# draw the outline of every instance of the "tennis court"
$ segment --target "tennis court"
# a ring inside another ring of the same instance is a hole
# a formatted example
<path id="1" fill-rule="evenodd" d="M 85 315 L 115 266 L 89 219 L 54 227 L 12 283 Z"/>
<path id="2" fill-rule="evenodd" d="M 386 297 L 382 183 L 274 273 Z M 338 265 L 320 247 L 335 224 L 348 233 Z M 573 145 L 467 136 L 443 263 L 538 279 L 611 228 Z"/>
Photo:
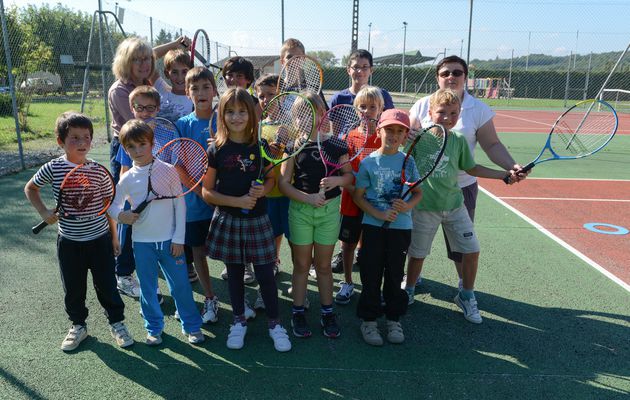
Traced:
<path id="1" fill-rule="evenodd" d="M 22 188 L 34 170 L 0 178 L 2 193 L 0 241 L 4 254 L 0 275 L 0 399 L 109 398 L 126 396 L 132 398 L 332 398 L 539 398 L 543 397 L 620 398 L 630 395 L 630 296 L 626 289 L 590 265 L 583 257 L 552 239 L 493 197 L 499 198 L 628 284 L 627 250 L 630 236 L 598 234 L 584 229 L 581 223 L 602 222 L 628 227 L 628 181 L 625 175 L 630 136 L 621 134 L 600 154 L 585 160 L 543 163 L 529 180 L 509 188 L 497 181 L 480 183 L 492 196 L 480 194 L 476 226 L 482 245 L 477 293 L 484 321 L 479 327 L 466 322 L 453 302 L 457 281 L 453 266 L 445 259 L 442 239 L 438 237 L 425 267 L 423 284 L 403 321 L 407 342 L 400 346 L 368 347 L 361 339 L 355 314 L 356 296 L 348 306 L 335 307 L 341 317 L 342 337 L 335 341 L 316 334 L 309 340 L 293 339 L 293 350 L 286 354 L 276 353 L 267 335 L 264 315 L 259 315 L 250 326 L 244 350 L 234 352 L 224 347 L 231 313 L 230 304 L 222 303 L 219 323 L 203 328 L 208 340 L 200 347 L 189 346 L 179 332 L 179 324 L 173 318 L 174 306 L 171 296 L 165 296 L 166 327 L 163 346 L 156 349 L 137 342 L 129 351 L 115 347 L 92 290 L 88 295 L 90 337 L 76 353 L 65 354 L 57 348 L 68 327 L 55 255 L 55 232 L 50 228 L 35 238 L 29 229 L 39 219 L 23 197 Z M 537 154 L 542 136 L 522 133 L 501 133 L 502 139 L 518 160 L 529 160 Z M 288 322 L 290 303 L 287 289 L 290 284 L 288 253 L 284 248 L 282 272 L 277 279 L 283 294 L 280 301 L 283 320 Z M 125 297 L 127 322 L 137 341 L 145 338 L 137 301 Z M 211 261 L 211 271 L 220 300 L 228 302 L 227 284 L 218 277 L 223 266 Z M 540 198 L 591 197 L 613 201 L 559 201 Z M 92 151 L 95 158 L 105 163 L 108 148 L 100 147 Z M 606 181 L 545 180 L 533 178 L 600 178 Z M 316 284 L 309 280 L 310 303 L 317 305 Z M 201 289 L 195 284 L 195 300 L 201 305 Z M 307 315 L 312 325 L 316 325 L 317 312 Z M 252 301 L 256 292 L 250 287 L 247 294 Z M 480 162 L 485 163 L 482 151 L 476 152 Z M 167 293 L 165 281 L 159 280 L 163 291 Z"/>

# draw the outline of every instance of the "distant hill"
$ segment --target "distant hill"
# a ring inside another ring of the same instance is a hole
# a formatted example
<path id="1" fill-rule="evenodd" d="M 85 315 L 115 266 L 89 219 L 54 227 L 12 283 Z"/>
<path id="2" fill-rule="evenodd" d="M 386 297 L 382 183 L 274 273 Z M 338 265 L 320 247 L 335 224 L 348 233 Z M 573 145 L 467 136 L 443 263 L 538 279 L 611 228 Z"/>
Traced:
<path id="1" fill-rule="evenodd" d="M 541 54 L 530 54 L 528 61 L 526 56 L 517 57 L 512 60 L 513 64 L 513 69 L 524 69 L 527 63 L 529 71 L 566 71 L 569 63 L 569 56 L 564 56 L 560 57 Z M 591 67 L 591 72 L 603 72 L 611 70 L 621 53 L 619 52 L 607 52 L 607 53 L 592 54 Z M 476 70 L 509 70 L 510 66 L 510 59 L 503 59 L 497 58 L 493 60 L 484 60 L 474 59 L 469 62 L 474 66 Z M 572 58 L 571 64 L 572 70 L 575 62 L 575 70 L 584 71 L 588 69 L 590 54 L 582 55 L 578 55 Z M 627 55 L 616 72 L 630 72 L 630 55 Z"/>

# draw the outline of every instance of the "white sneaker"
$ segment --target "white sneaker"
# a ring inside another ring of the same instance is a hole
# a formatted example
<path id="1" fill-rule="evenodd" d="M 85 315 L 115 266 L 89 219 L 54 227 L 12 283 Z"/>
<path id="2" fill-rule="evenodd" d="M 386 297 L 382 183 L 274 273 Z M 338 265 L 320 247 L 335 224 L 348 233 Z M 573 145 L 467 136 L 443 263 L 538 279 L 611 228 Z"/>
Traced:
<path id="1" fill-rule="evenodd" d="M 117 322 L 110 325 L 110 332 L 112 336 L 120 347 L 125 348 L 130 346 L 134 344 L 134 340 L 124 323 L 122 322 Z"/>
<path id="2" fill-rule="evenodd" d="M 282 326 L 278 324 L 273 329 L 269 329 L 269 335 L 272 339 L 274 343 L 274 348 L 279 352 L 285 352 L 290 351 L 292 347 L 286 330 Z"/>
<path id="3" fill-rule="evenodd" d="M 317 276 L 316 270 L 314 266 L 315 265 L 311 265 L 310 269 L 309 270 L 309 274 L 312 278 L 316 278 Z"/>
<path id="4" fill-rule="evenodd" d="M 228 276 L 227 267 L 224 267 L 223 271 L 221 273 L 221 275 L 220 275 L 223 280 L 228 280 Z"/>
<path id="5" fill-rule="evenodd" d="M 61 349 L 64 351 L 71 351 L 76 349 L 84 339 L 88 337 L 86 325 L 73 325 L 68 332 L 61 345 Z"/>
<path id="6" fill-rule="evenodd" d="M 138 282 L 136 278 L 132 275 L 122 276 L 117 277 L 117 287 L 120 293 L 130 297 L 136 298 L 140 298 L 140 287 Z"/>
<path id="7" fill-rule="evenodd" d="M 196 332 L 194 332 L 187 334 L 188 339 L 189 343 L 194 344 L 199 344 L 204 342 L 205 338 L 201 330 Z"/>
<path id="8" fill-rule="evenodd" d="M 244 345 L 244 340 L 247 330 L 247 326 L 240 323 L 236 323 L 230 327 L 230 332 L 228 336 L 227 343 L 227 347 L 230 349 L 241 349 Z"/>
<path id="9" fill-rule="evenodd" d="M 159 333 L 154 335 L 148 334 L 146 339 L 145 342 L 148 346 L 157 346 L 161 344 L 162 340 L 161 333 Z"/>
<path id="10" fill-rule="evenodd" d="M 354 283 L 347 283 L 342 281 L 340 284 L 340 288 L 336 295 L 334 299 L 335 303 L 344 305 L 349 303 L 354 292 Z"/>
<path id="11" fill-rule="evenodd" d="M 219 301 L 216 295 L 212 299 L 208 298 L 204 298 L 204 305 L 201 314 L 202 319 L 203 323 L 207 323 L 211 322 L 213 323 L 218 321 L 218 315 Z"/>
<path id="12" fill-rule="evenodd" d="M 178 310 L 175 310 L 175 312 L 173 316 L 176 320 L 181 321 L 181 320 Z"/>
<path id="13" fill-rule="evenodd" d="M 475 298 L 468 300 L 462 300 L 458 293 L 454 299 L 455 304 L 463 311 L 465 319 L 472 323 L 478 324 L 482 324 L 482 318 L 480 315 L 477 302 Z"/>
<path id="14" fill-rule="evenodd" d="M 265 309 L 265 306 L 264 301 L 261 294 L 260 290 L 261 289 L 257 290 L 257 297 L 254 303 L 254 309 L 257 310 Z"/>
<path id="15" fill-rule="evenodd" d="M 252 319 L 256 317 L 256 312 L 250 307 L 249 303 L 246 298 L 244 304 L 244 315 L 247 320 L 248 320 Z"/>
<path id="16" fill-rule="evenodd" d="M 406 285 L 407 275 L 405 274 L 401 282 L 401 289 L 406 289 Z M 415 286 L 418 287 L 420 286 L 422 281 L 422 277 L 420 276 L 419 276 L 416 281 Z"/>

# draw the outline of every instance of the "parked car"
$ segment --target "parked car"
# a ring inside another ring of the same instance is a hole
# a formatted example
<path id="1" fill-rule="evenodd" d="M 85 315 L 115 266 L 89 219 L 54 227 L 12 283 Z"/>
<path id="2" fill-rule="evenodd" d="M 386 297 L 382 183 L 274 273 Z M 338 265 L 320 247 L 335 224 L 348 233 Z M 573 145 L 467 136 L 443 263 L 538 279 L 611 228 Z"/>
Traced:
<path id="1" fill-rule="evenodd" d="M 46 78 L 29 78 L 22 82 L 19 89 L 32 93 L 40 94 L 57 93 L 61 93 L 62 89 L 60 84 L 55 83 L 51 80 Z"/>

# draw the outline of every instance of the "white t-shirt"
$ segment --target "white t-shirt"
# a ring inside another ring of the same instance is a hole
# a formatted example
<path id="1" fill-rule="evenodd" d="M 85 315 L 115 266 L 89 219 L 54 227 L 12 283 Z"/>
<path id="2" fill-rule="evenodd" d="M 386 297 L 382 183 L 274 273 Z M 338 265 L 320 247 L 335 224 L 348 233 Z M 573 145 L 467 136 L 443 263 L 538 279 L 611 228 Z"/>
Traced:
<path id="1" fill-rule="evenodd" d="M 477 142 L 476 134 L 478 129 L 492 119 L 495 115 L 488 105 L 470 95 L 465 90 L 459 119 L 456 125 L 452 129 L 457 131 L 464 135 L 468 143 L 471 153 L 474 158 L 474 153 Z M 430 96 L 426 96 L 417 101 L 410 109 L 410 118 L 413 130 L 428 126 L 432 124 L 429 114 L 429 102 Z M 476 182 L 476 178 L 467 174 L 463 171 L 459 171 L 458 182 L 459 187 L 463 187 L 468 186 Z"/>
<path id="2" fill-rule="evenodd" d="M 191 113 L 193 110 L 193 103 L 187 96 L 175 94 L 171 92 L 170 88 L 161 77 L 155 82 L 154 87 L 160 94 L 160 111 L 158 115 L 171 121 L 176 122 L 180 118 Z"/>
<path id="3" fill-rule="evenodd" d="M 163 242 L 169 240 L 177 244 L 185 244 L 186 205 L 183 196 L 175 199 L 164 199 L 152 201 L 142 212 L 139 219 L 133 224 L 132 241 L 150 243 Z M 116 189 L 116 196 L 108 212 L 113 219 L 118 220 L 118 215 L 123 209 L 125 201 L 129 201 L 133 211 L 147 196 L 149 165 L 139 167 L 135 165 L 121 177 Z M 167 180 L 173 193 L 181 193 L 182 189 L 177 172 L 173 166 L 156 159 L 153 168 L 165 169 L 158 175 L 172 178 Z"/>

